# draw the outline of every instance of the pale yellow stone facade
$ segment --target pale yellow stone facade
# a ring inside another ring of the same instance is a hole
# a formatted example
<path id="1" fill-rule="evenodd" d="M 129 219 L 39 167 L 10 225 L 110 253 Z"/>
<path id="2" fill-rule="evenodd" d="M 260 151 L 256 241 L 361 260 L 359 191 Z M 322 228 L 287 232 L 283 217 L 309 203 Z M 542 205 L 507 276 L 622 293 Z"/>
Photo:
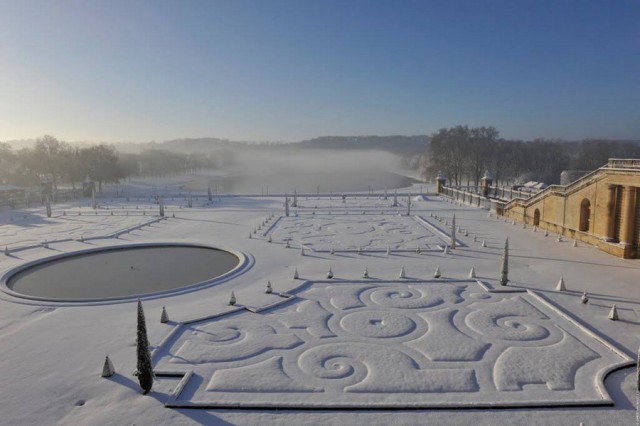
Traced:
<path id="1" fill-rule="evenodd" d="M 511 219 L 554 232 L 563 235 L 568 238 L 586 242 L 614 255 L 626 258 L 640 258 L 640 160 L 630 160 L 610 159 L 607 165 L 565 186 L 553 185 L 527 199 L 513 199 L 497 212 Z"/>

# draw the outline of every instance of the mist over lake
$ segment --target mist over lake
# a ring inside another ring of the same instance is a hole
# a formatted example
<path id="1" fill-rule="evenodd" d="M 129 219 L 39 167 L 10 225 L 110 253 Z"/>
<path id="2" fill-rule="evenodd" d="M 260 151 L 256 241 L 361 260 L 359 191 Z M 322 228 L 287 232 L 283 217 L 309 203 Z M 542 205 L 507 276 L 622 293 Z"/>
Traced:
<path id="1" fill-rule="evenodd" d="M 358 151 L 292 150 L 278 155 L 262 152 L 256 155 L 246 152 L 238 154 L 233 167 L 228 168 L 223 176 L 205 176 L 185 184 L 182 189 L 193 191 L 206 191 L 208 186 L 220 193 L 246 194 L 277 193 L 293 193 L 294 189 L 299 193 L 334 192 L 334 193 L 401 188 L 409 186 L 418 181 L 403 174 L 398 157 L 392 154 L 376 151 Z"/>

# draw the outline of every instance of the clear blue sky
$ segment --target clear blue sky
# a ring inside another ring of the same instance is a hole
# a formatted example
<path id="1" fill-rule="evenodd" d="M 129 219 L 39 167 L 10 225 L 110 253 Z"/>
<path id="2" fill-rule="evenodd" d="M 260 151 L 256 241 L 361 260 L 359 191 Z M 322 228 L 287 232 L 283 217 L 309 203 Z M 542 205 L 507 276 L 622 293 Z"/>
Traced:
<path id="1" fill-rule="evenodd" d="M 428 134 L 439 128 L 459 124 L 496 126 L 506 138 L 558 137 L 565 138 L 599 137 L 640 139 L 640 1 L 632 0 L 375 1 L 343 0 L 170 1 L 98 0 L 0 0 L 0 140 L 38 137 L 46 133 L 68 140 L 113 141 L 159 141 L 172 138 L 209 136 L 245 140 L 297 140 L 321 135 Z"/>

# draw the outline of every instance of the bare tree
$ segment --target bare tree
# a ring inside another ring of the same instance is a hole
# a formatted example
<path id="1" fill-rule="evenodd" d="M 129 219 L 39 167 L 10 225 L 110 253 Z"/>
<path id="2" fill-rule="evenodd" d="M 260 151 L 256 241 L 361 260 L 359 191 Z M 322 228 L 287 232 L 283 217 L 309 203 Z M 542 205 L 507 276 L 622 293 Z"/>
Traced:
<path id="1" fill-rule="evenodd" d="M 39 173 L 49 175 L 52 180 L 53 188 L 56 192 L 59 175 L 62 169 L 62 162 L 64 158 L 63 154 L 65 143 L 58 141 L 54 136 L 46 135 L 36 141 L 36 142 L 33 154 Z"/>

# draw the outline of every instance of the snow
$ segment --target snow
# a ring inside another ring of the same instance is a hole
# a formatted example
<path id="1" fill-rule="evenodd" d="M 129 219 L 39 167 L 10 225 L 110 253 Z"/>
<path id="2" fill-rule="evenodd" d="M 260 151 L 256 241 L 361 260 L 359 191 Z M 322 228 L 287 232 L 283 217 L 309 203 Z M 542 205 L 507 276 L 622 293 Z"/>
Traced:
<path id="1" fill-rule="evenodd" d="M 292 246 L 302 245 L 317 252 L 329 252 L 332 246 L 336 252 L 347 251 L 356 251 L 360 248 L 364 251 L 384 251 L 389 244 L 393 250 L 415 250 L 417 246 L 423 249 L 434 249 L 438 243 L 442 244 L 441 238 L 410 217 L 393 215 L 386 216 L 380 215 L 361 215 L 318 214 L 306 217 L 302 216 L 283 218 L 278 222 L 278 227 L 268 234 L 276 241 L 284 242 L 288 240 Z"/>
<path id="2" fill-rule="evenodd" d="M 388 282 L 350 281 L 337 284 L 317 283 L 306 285 L 286 304 L 257 313 L 246 311 L 202 321 L 181 329 L 179 336 L 159 350 L 156 374 L 192 371 L 191 382 L 170 406 L 319 407 L 419 407 L 481 405 L 516 406 L 609 403 L 609 399 L 601 389 L 592 385 L 601 370 L 629 362 L 631 358 L 617 354 L 531 295 L 488 293 L 474 281 L 440 281 Z M 460 392 L 468 393 L 460 400 Z"/>
<path id="3" fill-rule="evenodd" d="M 397 209 L 383 195 L 342 199 L 300 197 L 290 217 L 284 217 L 283 197 L 222 197 L 220 202 L 209 203 L 206 196 L 194 197 L 191 210 L 184 198 L 165 197 L 166 220 L 142 227 L 159 216 L 152 199 L 98 199 L 98 216 L 89 206 L 91 200 L 54 206 L 51 220 L 43 207 L 0 213 L 0 247 L 13 249 L 9 256 L 0 253 L 0 274 L 31 261 L 87 248 L 150 242 L 189 242 L 243 251 L 256 260 L 243 274 L 215 285 L 175 295 L 143 298 L 157 381 L 151 394 L 142 396 L 135 376 L 135 302 L 95 304 L 38 302 L 0 294 L 0 379 L 4 410 L 0 423 L 9 424 L 259 424 L 339 423 L 344 424 L 632 424 L 635 418 L 635 369 L 631 367 L 639 342 L 637 277 L 640 261 L 615 258 L 585 244 L 578 246 L 491 218 L 482 210 L 443 202 L 433 195 L 412 198 L 412 216 L 406 217 L 406 192 L 401 190 Z M 445 255 L 437 248 L 449 242 L 450 228 L 429 214 L 451 221 L 453 214 L 464 233 L 457 233 L 458 248 Z M 509 237 L 509 287 L 498 286 L 504 238 Z M 202 410 L 167 408 L 164 403 L 177 406 L 262 406 L 255 410 L 209 408 Z M 246 235 L 273 212 L 277 216 L 250 240 Z M 106 354 L 117 372 L 110 378 L 100 377 Z M 570 284 L 565 292 L 554 291 L 560 275 Z M 170 322 L 160 322 L 163 305 L 171 314 Z M 606 318 L 614 303 L 620 320 Z M 385 411 L 383 407 L 440 409 Z M 522 407 L 516 410 L 478 408 L 485 406 Z M 228 305 L 232 290 L 238 300 L 235 306 Z M 589 293 L 589 304 L 580 301 L 583 290 Z M 273 294 L 264 293 L 267 281 L 272 282 Z M 443 277 L 431 278 L 438 265 Z M 475 410 L 445 409 L 473 405 Z M 299 254 L 301 243 L 308 248 L 304 257 Z M 332 281 L 325 278 L 330 267 L 334 273 Z M 379 409 L 374 412 L 356 410 L 363 407 Z M 473 265 L 477 279 L 468 278 Z M 402 266 L 407 278 L 397 278 Z M 301 279 L 291 279 L 297 267 Z M 284 248 L 289 237 L 292 249 Z M 46 238 L 49 250 L 40 245 Z M 125 228 L 130 232 L 112 236 Z"/>

